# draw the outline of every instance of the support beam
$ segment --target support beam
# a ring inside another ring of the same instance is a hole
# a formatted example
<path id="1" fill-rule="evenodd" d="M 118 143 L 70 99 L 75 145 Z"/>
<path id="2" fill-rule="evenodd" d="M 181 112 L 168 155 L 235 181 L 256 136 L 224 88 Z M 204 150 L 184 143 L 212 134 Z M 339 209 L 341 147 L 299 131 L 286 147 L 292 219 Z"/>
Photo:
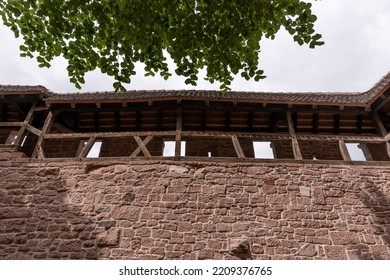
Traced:
<path id="1" fill-rule="evenodd" d="M 351 161 L 351 160 L 348 150 L 344 141 L 342 140 L 340 140 L 338 141 L 339 145 L 340 152 L 344 161 Z"/>
<path id="2" fill-rule="evenodd" d="M 130 156 L 131 160 L 132 159 L 138 156 L 138 155 L 142 150 L 140 146 L 138 146 Z M 146 147 L 146 146 L 153 138 L 154 137 L 150 135 L 148 136 L 142 141 L 144 146 Z"/>
<path id="3" fill-rule="evenodd" d="M 134 136 L 134 138 L 137 143 L 139 147 L 142 151 L 145 156 L 149 158 L 151 158 L 151 154 L 150 153 L 146 147 L 146 146 L 139 136 Z"/>
<path id="4" fill-rule="evenodd" d="M 26 130 L 27 130 L 32 133 L 38 136 L 39 137 L 41 133 L 41 130 L 38 129 L 29 124 L 28 124 L 25 126 Z"/>
<path id="5" fill-rule="evenodd" d="M 287 112 L 286 116 L 287 118 L 288 130 L 291 137 L 291 141 L 294 157 L 297 160 L 303 160 L 299 145 L 296 135 L 295 128 L 294 130 L 294 125 L 291 113 L 289 112 Z"/>
<path id="6" fill-rule="evenodd" d="M 239 158 L 245 158 L 245 155 L 243 151 L 239 141 L 237 137 L 238 136 L 232 135 L 231 137 L 233 144 L 235 150 L 238 157 Z"/>
<path id="7" fill-rule="evenodd" d="M 52 112 L 49 111 L 41 132 L 40 136 L 38 138 L 36 145 L 32 154 L 31 158 L 36 158 L 39 149 L 42 149 L 42 145 L 44 138 L 45 134 L 49 131 L 51 126 L 53 122 L 53 117 Z"/>
<path id="8" fill-rule="evenodd" d="M 17 136 L 14 144 L 16 148 L 20 145 L 24 134 L 26 129 L 29 124 L 33 121 L 35 108 L 36 104 L 34 103 L 31 107 L 20 129 Z M 40 136 L 39 134 L 38 136 Z"/>
<path id="9" fill-rule="evenodd" d="M 180 104 L 178 104 L 177 113 L 176 123 L 175 140 L 175 159 L 179 159 L 181 155 L 181 150 L 182 126 L 183 122 L 182 121 L 182 109 Z"/>
<path id="10" fill-rule="evenodd" d="M 387 134 L 387 131 L 378 115 L 378 113 L 376 111 L 372 111 L 371 114 L 372 119 L 379 135 L 384 136 Z"/>
<path id="11" fill-rule="evenodd" d="M 390 158 L 390 143 L 388 142 L 386 142 L 386 148 L 388 157 Z"/>
<path id="12" fill-rule="evenodd" d="M 23 124 L 23 122 L 0 122 L 0 127 L 15 127 L 22 126 Z"/>
<path id="13" fill-rule="evenodd" d="M 95 142 L 96 138 L 97 137 L 93 136 L 89 138 L 87 142 L 81 150 L 78 156 L 76 157 L 80 158 L 78 159 L 85 158 Z"/>

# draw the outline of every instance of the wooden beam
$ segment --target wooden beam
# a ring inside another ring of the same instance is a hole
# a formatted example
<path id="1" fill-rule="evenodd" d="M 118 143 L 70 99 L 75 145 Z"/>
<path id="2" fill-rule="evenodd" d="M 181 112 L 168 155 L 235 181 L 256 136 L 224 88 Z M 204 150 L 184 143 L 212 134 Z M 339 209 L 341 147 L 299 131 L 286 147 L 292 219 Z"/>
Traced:
<path id="1" fill-rule="evenodd" d="M 298 141 L 296 138 L 293 138 L 291 139 L 292 143 L 291 141 L 294 157 L 294 159 L 298 160 L 302 160 L 303 159 L 300 149 Z"/>
<path id="2" fill-rule="evenodd" d="M 17 147 L 21 144 L 22 139 L 25 132 L 25 130 L 29 124 L 33 121 L 34 117 L 34 113 L 36 104 L 34 102 L 31 107 L 20 129 L 16 138 L 14 145 Z M 39 134 L 38 136 L 40 136 Z"/>
<path id="3" fill-rule="evenodd" d="M 41 130 L 38 129 L 29 124 L 28 124 L 25 126 L 26 130 L 27 130 L 36 135 L 39 137 L 41 133 Z"/>
<path id="4" fill-rule="evenodd" d="M 133 159 L 138 156 L 138 155 L 142 150 L 139 145 L 130 156 L 131 159 Z M 142 141 L 145 147 L 153 138 L 153 137 L 154 136 L 150 135 L 148 136 Z"/>
<path id="5" fill-rule="evenodd" d="M 175 138 L 175 159 L 179 159 L 181 155 L 181 150 L 182 126 L 183 125 L 182 118 L 182 108 L 179 106 L 177 109 L 176 125 Z"/>
<path id="6" fill-rule="evenodd" d="M 340 140 L 338 141 L 339 145 L 340 152 L 344 161 L 351 161 L 351 160 L 348 150 L 344 141 L 345 140 Z"/>
<path id="7" fill-rule="evenodd" d="M 388 142 L 386 142 L 386 149 L 388 157 L 389 159 L 390 157 L 390 143 Z"/>
<path id="8" fill-rule="evenodd" d="M 134 138 L 140 148 L 146 157 L 150 158 L 151 156 L 150 152 L 148 150 L 143 142 L 139 136 L 134 136 Z"/>
<path id="9" fill-rule="evenodd" d="M 377 111 L 372 111 L 371 114 L 372 119 L 379 135 L 384 136 L 386 136 L 387 132 L 387 131 L 378 115 Z"/>
<path id="10" fill-rule="evenodd" d="M 291 137 L 291 143 L 293 151 L 294 157 L 294 159 L 298 160 L 302 160 L 303 159 L 302 156 L 297 138 L 297 137 L 294 126 L 293 118 L 291 113 L 289 112 L 287 112 L 286 116 L 287 120 L 288 130 Z"/>
<path id="11" fill-rule="evenodd" d="M 42 143 L 44 139 L 45 134 L 50 130 L 51 125 L 53 122 L 53 115 L 51 111 L 49 111 L 41 132 L 40 136 L 38 138 L 36 145 L 32 154 L 31 158 L 36 158 L 39 149 L 42 149 Z"/>
<path id="12" fill-rule="evenodd" d="M 88 140 L 86 144 L 83 147 L 80 152 L 77 156 L 79 159 L 86 157 L 88 153 L 92 147 L 95 142 L 96 138 L 95 136 L 91 136 Z"/>
<path id="13" fill-rule="evenodd" d="M 22 126 L 23 124 L 23 122 L 0 122 L 0 127 L 15 127 Z"/>
<path id="14" fill-rule="evenodd" d="M 173 136 L 175 135 L 175 131 L 151 131 L 137 132 L 133 131 L 135 132 L 100 132 L 94 133 L 96 132 L 88 133 L 57 133 L 45 134 L 44 137 L 46 139 L 77 139 L 88 138 L 92 136 L 96 136 L 98 138 L 108 138 L 123 137 L 146 136 L 152 135 L 155 136 Z"/>
<path id="15" fill-rule="evenodd" d="M 234 148 L 239 159 L 240 158 L 245 158 L 245 155 L 240 144 L 238 139 L 236 135 L 232 135 L 231 138 L 231 139 L 233 143 Z"/>

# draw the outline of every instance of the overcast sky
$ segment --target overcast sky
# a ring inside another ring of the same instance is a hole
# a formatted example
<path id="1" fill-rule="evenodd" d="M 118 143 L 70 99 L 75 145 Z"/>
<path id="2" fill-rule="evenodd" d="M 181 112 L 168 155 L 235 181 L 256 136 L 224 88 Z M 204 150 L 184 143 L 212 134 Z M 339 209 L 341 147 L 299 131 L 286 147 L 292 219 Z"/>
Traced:
<path id="1" fill-rule="evenodd" d="M 321 0 L 313 1 L 313 11 L 318 17 L 315 30 L 323 35 L 325 45 L 312 50 L 307 46 L 298 46 L 285 31 L 279 32 L 275 40 L 271 41 L 267 40 L 262 41 L 262 50 L 260 54 L 260 68 L 264 70 L 267 78 L 258 82 L 244 80 L 238 76 L 231 86 L 232 90 L 249 91 L 366 91 L 390 70 L 390 0 Z M 55 92 L 79 92 L 69 81 L 66 70 L 67 62 L 59 58 L 52 62 L 52 67 L 48 69 L 39 68 L 35 59 L 21 58 L 19 52 L 20 39 L 15 39 L 12 32 L 0 23 L 0 84 L 7 85 L 42 85 Z M 142 66 L 139 65 L 136 76 L 132 77 L 132 83 L 126 89 L 185 89 L 194 88 L 184 84 L 184 78 L 173 76 L 167 82 L 159 77 L 143 77 Z M 112 86 L 113 80 L 97 71 L 86 74 L 86 81 L 81 91 L 100 91 L 113 90 Z M 219 84 L 210 84 L 204 81 L 200 80 L 196 89 L 219 89 Z"/>

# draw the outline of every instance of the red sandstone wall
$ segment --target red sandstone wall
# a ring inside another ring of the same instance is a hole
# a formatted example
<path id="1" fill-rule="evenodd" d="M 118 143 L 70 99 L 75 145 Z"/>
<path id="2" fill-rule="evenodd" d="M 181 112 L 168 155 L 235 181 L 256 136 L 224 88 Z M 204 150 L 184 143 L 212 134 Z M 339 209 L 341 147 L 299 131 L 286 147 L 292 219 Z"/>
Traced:
<path id="1" fill-rule="evenodd" d="M 150 162 L 107 162 L 101 161 L 89 162 L 47 163 L 31 162 L 10 150 L 2 149 L 0 155 L 0 259 L 249 259 L 390 259 L 390 167 L 329 165 L 301 165 L 270 163 L 245 164 L 240 163 Z"/>

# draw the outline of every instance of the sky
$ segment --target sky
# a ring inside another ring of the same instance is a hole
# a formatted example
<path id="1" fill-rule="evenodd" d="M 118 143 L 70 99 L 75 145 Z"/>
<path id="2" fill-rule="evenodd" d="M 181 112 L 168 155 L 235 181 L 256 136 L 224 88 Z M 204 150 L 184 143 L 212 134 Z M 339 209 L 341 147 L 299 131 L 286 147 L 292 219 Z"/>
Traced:
<path id="1" fill-rule="evenodd" d="M 231 86 L 232 90 L 242 91 L 297 92 L 301 91 L 342 92 L 361 92 L 369 89 L 386 74 L 390 71 L 390 0 L 321 0 L 313 2 L 313 11 L 317 16 L 316 31 L 324 36 L 325 45 L 312 49 L 307 46 L 299 46 L 286 31 L 282 30 L 278 33 L 275 40 L 265 40 L 261 42 L 260 63 L 259 67 L 265 71 L 266 79 L 257 82 L 253 80 L 247 81 L 240 77 L 236 77 Z M 86 82 L 79 91 L 69 81 L 66 70 L 67 64 L 64 59 L 58 58 L 51 62 L 52 68 L 39 68 L 35 59 L 19 57 L 19 46 L 22 42 L 21 39 L 15 39 L 12 32 L 0 22 L 0 85 L 42 85 L 55 93 L 72 92 L 99 91 L 113 91 L 113 80 L 96 70 L 85 75 Z M 126 86 L 127 90 L 168 89 L 206 89 L 219 90 L 219 84 L 211 84 L 200 78 L 197 87 L 185 85 L 184 78 L 173 76 L 167 81 L 157 75 L 153 77 L 144 77 L 142 64 L 138 64 L 136 69 L 137 73 L 132 79 L 132 83 Z"/>

